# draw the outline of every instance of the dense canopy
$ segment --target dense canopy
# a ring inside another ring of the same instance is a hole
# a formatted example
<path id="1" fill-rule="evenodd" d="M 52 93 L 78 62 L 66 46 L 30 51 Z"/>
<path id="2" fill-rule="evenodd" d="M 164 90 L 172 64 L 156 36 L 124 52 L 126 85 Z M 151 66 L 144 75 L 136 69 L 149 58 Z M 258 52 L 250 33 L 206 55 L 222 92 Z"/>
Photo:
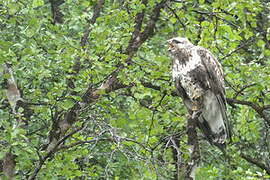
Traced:
<path id="1" fill-rule="evenodd" d="M 0 164 L 0 178 L 17 179 L 186 179 L 192 176 L 192 170 L 196 169 L 196 179 L 252 179 L 270 177 L 270 36 L 270 4 L 267 0 L 147 0 L 4 0 L 0 4 Z M 171 74 L 171 61 L 168 55 L 167 40 L 175 36 L 186 37 L 194 44 L 207 48 L 215 55 L 224 68 L 228 117 L 232 131 L 232 142 L 227 141 L 226 155 L 215 146 L 211 146 L 189 117 L 180 97 L 176 93 Z M 191 146 L 195 151 L 190 153 Z"/>

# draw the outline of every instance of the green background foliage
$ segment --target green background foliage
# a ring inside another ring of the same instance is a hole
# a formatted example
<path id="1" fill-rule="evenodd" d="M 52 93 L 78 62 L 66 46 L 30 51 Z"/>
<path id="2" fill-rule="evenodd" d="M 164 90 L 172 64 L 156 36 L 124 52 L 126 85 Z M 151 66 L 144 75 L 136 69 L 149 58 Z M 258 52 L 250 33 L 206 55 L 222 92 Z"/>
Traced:
<path id="1" fill-rule="evenodd" d="M 201 162 L 196 174 L 197 179 L 254 179 L 262 177 L 269 177 L 270 161 L 270 83 L 270 60 L 270 3 L 266 0 L 232 0 L 166 1 L 157 20 L 153 21 L 155 8 L 164 1 L 156 0 L 141 1 L 137 0 L 106 0 L 100 9 L 97 19 L 93 20 L 99 0 L 67 0 L 63 1 L 43 0 L 27 0 L 23 1 L 3 0 L 0 4 L 0 64 L 8 63 L 12 65 L 12 70 L 23 99 L 28 108 L 20 107 L 18 111 L 23 114 L 22 122 L 18 122 L 9 105 L 5 88 L 0 89 L 0 160 L 4 160 L 6 154 L 11 151 L 16 157 L 16 162 L 14 179 L 28 179 L 49 152 L 48 147 L 54 138 L 66 138 L 63 142 L 58 144 L 53 153 L 45 161 L 37 175 L 37 179 L 170 179 L 177 178 L 177 152 L 178 156 L 181 178 L 190 159 L 188 149 L 186 130 L 186 119 L 187 111 L 183 105 L 181 98 L 175 95 L 171 74 L 170 59 L 167 52 L 167 40 L 175 36 L 183 36 L 189 38 L 192 43 L 207 48 L 216 56 L 223 66 L 225 74 L 228 103 L 228 113 L 233 133 L 233 140 L 227 147 L 228 160 L 221 151 L 207 142 L 198 130 L 201 154 Z M 79 102 L 81 108 L 76 111 L 76 117 L 65 132 L 58 134 L 57 128 L 62 127 L 60 122 L 65 122 L 66 116 Z M 132 41 L 135 30 L 142 33 L 148 30 L 149 23 L 155 23 L 151 33 L 146 33 L 146 39 L 136 48 L 136 40 Z M 83 94 L 99 90 L 100 97 L 85 101 Z M 116 73 L 117 83 L 109 89 L 100 90 L 103 84 L 110 82 Z M 144 13 L 141 28 L 137 27 L 136 16 Z M 79 70 L 74 69 L 76 62 L 80 62 Z M 81 42 L 88 30 L 84 46 Z M 1 76 L 0 83 L 9 77 Z M 55 11 L 51 10 L 54 5 Z"/>

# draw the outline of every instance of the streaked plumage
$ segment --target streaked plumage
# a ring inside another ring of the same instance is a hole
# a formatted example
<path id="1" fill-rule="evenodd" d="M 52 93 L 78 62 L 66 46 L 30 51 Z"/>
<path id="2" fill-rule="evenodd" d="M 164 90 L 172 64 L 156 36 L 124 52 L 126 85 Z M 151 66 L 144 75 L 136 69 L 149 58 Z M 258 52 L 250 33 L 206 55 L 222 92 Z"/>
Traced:
<path id="1" fill-rule="evenodd" d="M 198 125 L 210 143 L 214 143 L 220 147 L 224 147 L 227 138 L 229 134 L 226 112 L 225 88 L 222 68 L 220 64 L 212 53 L 203 47 L 195 46 L 186 38 L 175 37 L 168 41 L 170 46 L 169 51 L 172 61 L 172 73 L 175 86 L 185 105 L 194 118 L 198 118 Z"/>

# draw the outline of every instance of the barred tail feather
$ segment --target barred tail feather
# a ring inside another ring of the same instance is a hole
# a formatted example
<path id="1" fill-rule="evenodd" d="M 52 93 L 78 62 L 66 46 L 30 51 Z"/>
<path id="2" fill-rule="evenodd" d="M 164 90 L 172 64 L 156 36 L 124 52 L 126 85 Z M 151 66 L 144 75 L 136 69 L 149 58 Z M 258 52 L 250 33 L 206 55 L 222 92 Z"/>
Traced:
<path id="1" fill-rule="evenodd" d="M 216 139 L 220 139 L 220 137 L 224 136 L 224 131 L 219 134 L 214 134 L 211 129 L 208 123 L 201 114 L 198 119 L 198 124 L 197 124 L 200 129 L 208 141 L 211 145 L 215 145 L 216 146 L 224 152 L 224 151 L 226 147 L 226 146 L 225 142 L 220 142 Z"/>
<path id="2" fill-rule="evenodd" d="M 204 96 L 203 103 L 203 108 L 201 112 L 202 112 L 199 118 L 199 126 L 211 144 L 217 144 L 224 145 L 227 138 L 227 134 L 226 129 L 224 123 L 224 118 L 226 115 L 222 106 L 221 106 L 218 98 L 212 91 L 208 90 L 205 94 Z"/>
<path id="3" fill-rule="evenodd" d="M 226 129 L 226 131 L 228 138 L 230 141 L 231 143 L 232 139 L 231 129 L 230 126 L 229 121 L 226 114 L 226 105 L 225 107 L 226 100 L 221 97 L 221 95 L 218 95 L 216 96 L 218 101 L 221 108 L 222 116 Z"/>

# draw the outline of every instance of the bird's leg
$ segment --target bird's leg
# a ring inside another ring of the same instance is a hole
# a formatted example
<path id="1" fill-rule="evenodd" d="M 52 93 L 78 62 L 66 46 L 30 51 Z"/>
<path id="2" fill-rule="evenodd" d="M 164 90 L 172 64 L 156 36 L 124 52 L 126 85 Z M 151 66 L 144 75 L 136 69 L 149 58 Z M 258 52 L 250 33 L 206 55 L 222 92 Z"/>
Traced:
<path id="1" fill-rule="evenodd" d="M 192 107 L 192 119 L 194 119 L 198 117 L 200 111 L 199 110 L 199 106 L 198 101 L 195 101 L 191 104 L 193 104 Z"/>
<path id="2" fill-rule="evenodd" d="M 198 118 L 201 113 L 201 111 L 200 110 L 196 110 L 194 111 L 193 111 L 192 115 L 192 119 L 194 119 Z"/>
<path id="3" fill-rule="evenodd" d="M 193 104 L 192 107 L 192 111 L 198 111 L 196 110 L 200 109 L 200 103 L 199 103 L 201 99 L 201 94 L 197 93 L 199 94 L 194 93 L 191 98 L 191 99 L 193 103 L 191 104 Z"/>
<path id="4" fill-rule="evenodd" d="M 201 97 L 199 96 L 195 98 L 194 99 L 194 100 L 192 104 L 192 112 L 193 110 L 192 117 L 193 119 L 198 118 L 201 113 L 201 107 L 202 109 L 201 105 L 202 107 L 201 102 Z"/>

